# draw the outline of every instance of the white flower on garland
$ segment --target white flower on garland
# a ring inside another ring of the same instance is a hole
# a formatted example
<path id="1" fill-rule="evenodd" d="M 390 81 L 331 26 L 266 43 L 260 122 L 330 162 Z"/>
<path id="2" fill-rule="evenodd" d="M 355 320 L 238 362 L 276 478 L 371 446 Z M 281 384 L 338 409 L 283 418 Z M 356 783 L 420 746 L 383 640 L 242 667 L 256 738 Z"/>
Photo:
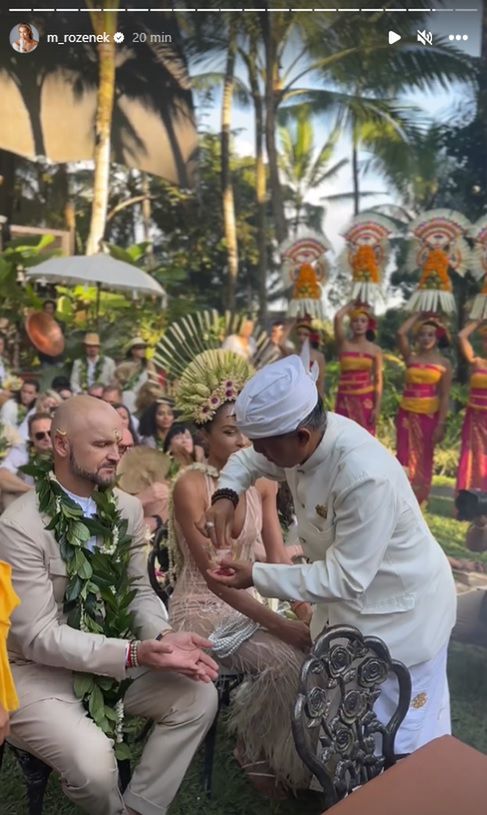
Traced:
<path id="1" fill-rule="evenodd" d="M 119 699 L 115 706 L 115 710 L 117 717 L 115 728 L 115 739 L 116 743 L 121 744 L 124 740 L 123 728 L 124 718 L 124 706 L 123 699 Z"/>

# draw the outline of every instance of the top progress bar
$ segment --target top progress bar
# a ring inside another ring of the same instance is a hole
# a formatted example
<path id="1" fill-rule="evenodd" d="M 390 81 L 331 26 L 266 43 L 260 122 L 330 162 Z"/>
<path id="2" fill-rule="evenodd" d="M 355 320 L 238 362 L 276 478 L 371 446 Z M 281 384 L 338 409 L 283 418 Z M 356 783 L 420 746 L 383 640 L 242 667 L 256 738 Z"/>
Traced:
<path id="1" fill-rule="evenodd" d="M 382 12 L 387 13 L 424 12 L 452 13 L 457 12 L 478 12 L 478 8 L 452 8 L 448 9 L 426 8 L 377 8 L 373 9 L 359 8 L 274 8 L 235 8 L 231 9 L 221 8 L 208 9 L 202 8 L 186 8 L 182 9 L 164 8 L 118 8 L 108 7 L 99 9 L 75 8 L 9 8 L 9 12 L 16 13 L 65 12 L 127 12 L 160 12 L 183 13 L 214 12 L 225 13 L 266 12 L 313 13 L 328 13 L 332 12 L 351 13 L 375 13 Z"/>

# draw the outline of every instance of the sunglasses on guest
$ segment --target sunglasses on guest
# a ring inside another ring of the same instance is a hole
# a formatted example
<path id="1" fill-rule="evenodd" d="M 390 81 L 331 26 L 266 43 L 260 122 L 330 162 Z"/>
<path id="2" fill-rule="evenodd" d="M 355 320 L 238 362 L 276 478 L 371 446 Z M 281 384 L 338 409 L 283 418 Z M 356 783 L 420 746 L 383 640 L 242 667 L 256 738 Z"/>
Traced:
<path id="1" fill-rule="evenodd" d="M 50 432 L 46 431 L 38 431 L 34 433 L 34 438 L 36 441 L 40 441 L 50 437 Z"/>

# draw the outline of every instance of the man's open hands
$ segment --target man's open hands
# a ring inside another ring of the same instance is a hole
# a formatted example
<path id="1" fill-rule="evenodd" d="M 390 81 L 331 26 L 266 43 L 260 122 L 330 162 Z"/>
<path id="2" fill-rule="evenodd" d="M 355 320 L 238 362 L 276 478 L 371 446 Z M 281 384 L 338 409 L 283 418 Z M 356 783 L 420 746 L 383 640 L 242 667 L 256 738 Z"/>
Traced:
<path id="1" fill-rule="evenodd" d="M 10 732 L 9 718 L 9 714 L 0 703 L 0 745 L 2 745 L 8 736 Z"/>
<path id="2" fill-rule="evenodd" d="M 175 632 L 165 636 L 162 641 L 148 640 L 141 642 L 138 648 L 138 658 L 139 664 L 158 670 L 173 671 L 184 675 L 196 681 L 202 681 L 208 683 L 214 681 L 218 675 L 218 665 L 203 649 L 208 649 L 212 647 L 212 643 L 196 634 L 189 632 Z"/>

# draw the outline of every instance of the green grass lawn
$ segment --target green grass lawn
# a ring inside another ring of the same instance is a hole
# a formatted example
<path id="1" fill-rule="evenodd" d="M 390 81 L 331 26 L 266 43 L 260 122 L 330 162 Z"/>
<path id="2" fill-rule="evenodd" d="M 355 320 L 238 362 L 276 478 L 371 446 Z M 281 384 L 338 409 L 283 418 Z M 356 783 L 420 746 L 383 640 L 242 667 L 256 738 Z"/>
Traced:
<path id="1" fill-rule="evenodd" d="M 220 724 L 215 763 L 213 800 L 208 801 L 201 788 L 201 752 L 197 755 L 169 815 L 263 815 L 317 815 L 322 809 L 313 797 L 281 803 L 268 801 L 255 793 L 242 774 L 232 757 L 233 744 L 226 735 L 224 722 Z M 462 740 L 487 754 L 487 650 L 470 646 L 451 643 L 449 655 L 449 674 L 452 705 L 453 731 Z M 459 524 L 452 516 L 453 502 L 451 497 L 434 494 L 431 500 L 426 516 L 431 529 L 447 553 L 455 557 L 472 559 L 472 554 L 465 549 L 463 543 L 467 524 Z M 20 770 L 8 754 L 0 775 L 0 815 L 26 815 L 24 789 Z M 81 812 L 69 803 L 61 791 L 58 779 L 53 777 L 50 782 L 44 810 L 45 815 L 74 815 Z M 486 555 L 475 555 L 475 559 L 487 559 Z M 436 488 L 449 485 L 436 484 Z"/>

